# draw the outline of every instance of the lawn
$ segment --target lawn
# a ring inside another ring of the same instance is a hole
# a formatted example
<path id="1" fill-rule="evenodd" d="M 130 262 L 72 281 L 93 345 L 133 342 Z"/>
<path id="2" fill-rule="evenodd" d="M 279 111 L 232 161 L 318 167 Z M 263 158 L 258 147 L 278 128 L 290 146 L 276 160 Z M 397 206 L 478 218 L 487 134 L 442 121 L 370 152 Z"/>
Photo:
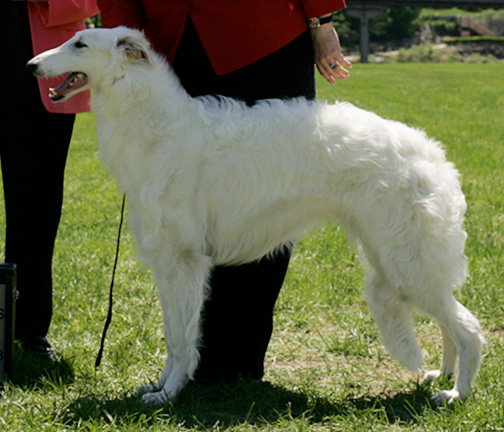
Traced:
<path id="1" fill-rule="evenodd" d="M 134 395 L 135 387 L 157 377 L 164 364 L 165 355 L 160 312 L 152 275 L 136 261 L 133 240 L 126 223 L 116 278 L 114 314 L 101 367 L 96 372 L 94 364 L 107 311 L 107 301 L 120 215 L 121 197 L 111 176 L 98 159 L 93 115 L 79 115 L 67 167 L 64 211 L 54 259 L 55 310 L 50 336 L 60 355 L 57 362 L 46 365 L 15 351 L 15 373 L 7 383 L 0 401 L 0 430 L 20 432 L 87 431 L 183 431 L 187 430 L 256 431 L 504 431 L 504 347 L 504 307 L 502 262 L 504 254 L 504 123 L 504 64 L 479 65 L 393 64 L 387 65 L 355 65 L 351 78 L 332 87 L 319 80 L 319 98 L 325 100 L 347 100 L 359 106 L 422 129 L 445 144 L 449 158 L 459 167 L 468 203 L 466 226 L 469 235 L 467 245 L 471 276 L 456 297 L 480 318 L 488 340 L 481 372 L 474 386 L 474 394 L 467 402 L 439 408 L 429 400 L 439 387 L 450 387 L 449 379 L 430 387 L 388 357 L 362 296 L 364 271 L 337 223 L 321 227 L 299 241 L 275 313 L 275 330 L 267 357 L 265 384 L 256 387 L 243 382 L 205 387 L 194 383 L 185 388 L 176 402 L 156 411 L 143 406 Z M 417 334 L 425 356 L 425 369 L 436 368 L 440 360 L 440 335 L 436 325 L 424 317 L 418 317 Z M 0 231 L 5 225 L 1 214 Z"/>

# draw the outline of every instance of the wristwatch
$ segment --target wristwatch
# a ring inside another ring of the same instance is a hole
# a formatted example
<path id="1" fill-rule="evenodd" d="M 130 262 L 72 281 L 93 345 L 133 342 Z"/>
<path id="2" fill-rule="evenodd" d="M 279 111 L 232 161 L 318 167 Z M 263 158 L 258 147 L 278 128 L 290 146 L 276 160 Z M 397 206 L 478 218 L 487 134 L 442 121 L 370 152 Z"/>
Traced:
<path id="1" fill-rule="evenodd" d="M 320 27 L 322 25 L 327 23 L 332 22 L 332 15 L 328 15 L 330 16 L 320 17 L 316 17 L 308 18 L 307 21 L 310 28 L 311 29 L 316 29 Z"/>

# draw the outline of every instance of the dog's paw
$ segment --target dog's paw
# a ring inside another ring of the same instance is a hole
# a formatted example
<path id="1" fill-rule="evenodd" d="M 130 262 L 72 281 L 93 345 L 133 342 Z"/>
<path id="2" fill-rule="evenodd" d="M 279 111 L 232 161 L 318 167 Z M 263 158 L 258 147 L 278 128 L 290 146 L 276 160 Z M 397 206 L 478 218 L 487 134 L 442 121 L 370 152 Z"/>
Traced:
<path id="1" fill-rule="evenodd" d="M 422 381 L 427 382 L 433 382 L 437 380 L 443 375 L 441 370 L 430 370 L 432 371 L 427 371 L 423 376 L 423 377 Z"/>
<path id="2" fill-rule="evenodd" d="M 159 388 L 154 385 L 150 384 L 146 384 L 139 386 L 136 390 L 134 394 L 139 397 L 142 396 L 147 393 L 150 393 L 159 391 Z"/>
<path id="3" fill-rule="evenodd" d="M 172 398 L 163 388 L 159 391 L 149 392 L 142 395 L 141 400 L 145 405 L 147 405 L 151 407 L 155 407 L 167 404 Z"/>
<path id="4" fill-rule="evenodd" d="M 459 391 L 455 390 L 444 390 L 446 391 L 441 391 L 436 395 L 432 397 L 432 400 L 438 404 L 438 405 L 442 405 L 451 404 L 455 402 L 463 399 Z"/>

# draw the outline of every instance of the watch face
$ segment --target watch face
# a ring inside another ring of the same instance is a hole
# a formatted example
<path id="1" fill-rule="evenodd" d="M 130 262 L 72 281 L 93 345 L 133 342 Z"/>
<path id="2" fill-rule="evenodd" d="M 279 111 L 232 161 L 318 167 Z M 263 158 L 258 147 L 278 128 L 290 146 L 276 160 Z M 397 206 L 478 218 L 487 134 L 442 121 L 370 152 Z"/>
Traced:
<path id="1" fill-rule="evenodd" d="M 320 25 L 320 21 L 317 17 L 313 17 L 308 19 L 309 27 L 313 29 L 315 29 L 319 27 Z"/>

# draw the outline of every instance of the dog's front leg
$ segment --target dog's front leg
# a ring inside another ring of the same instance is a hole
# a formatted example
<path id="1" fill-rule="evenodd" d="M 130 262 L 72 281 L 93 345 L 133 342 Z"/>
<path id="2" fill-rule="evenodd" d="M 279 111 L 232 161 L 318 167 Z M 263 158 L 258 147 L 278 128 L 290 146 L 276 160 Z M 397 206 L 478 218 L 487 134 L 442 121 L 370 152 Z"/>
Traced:
<path id="1" fill-rule="evenodd" d="M 142 400 L 148 404 L 164 404 L 173 399 L 188 380 L 192 379 L 199 362 L 198 346 L 200 325 L 200 314 L 205 297 L 206 283 L 211 266 L 210 259 L 204 255 L 193 251 L 186 250 L 178 254 L 168 266 L 166 262 L 154 266 L 158 292 L 163 312 L 164 324 L 164 331 L 168 352 L 168 358 L 158 383 L 154 386 L 143 386 L 138 390 L 143 393 Z"/>

